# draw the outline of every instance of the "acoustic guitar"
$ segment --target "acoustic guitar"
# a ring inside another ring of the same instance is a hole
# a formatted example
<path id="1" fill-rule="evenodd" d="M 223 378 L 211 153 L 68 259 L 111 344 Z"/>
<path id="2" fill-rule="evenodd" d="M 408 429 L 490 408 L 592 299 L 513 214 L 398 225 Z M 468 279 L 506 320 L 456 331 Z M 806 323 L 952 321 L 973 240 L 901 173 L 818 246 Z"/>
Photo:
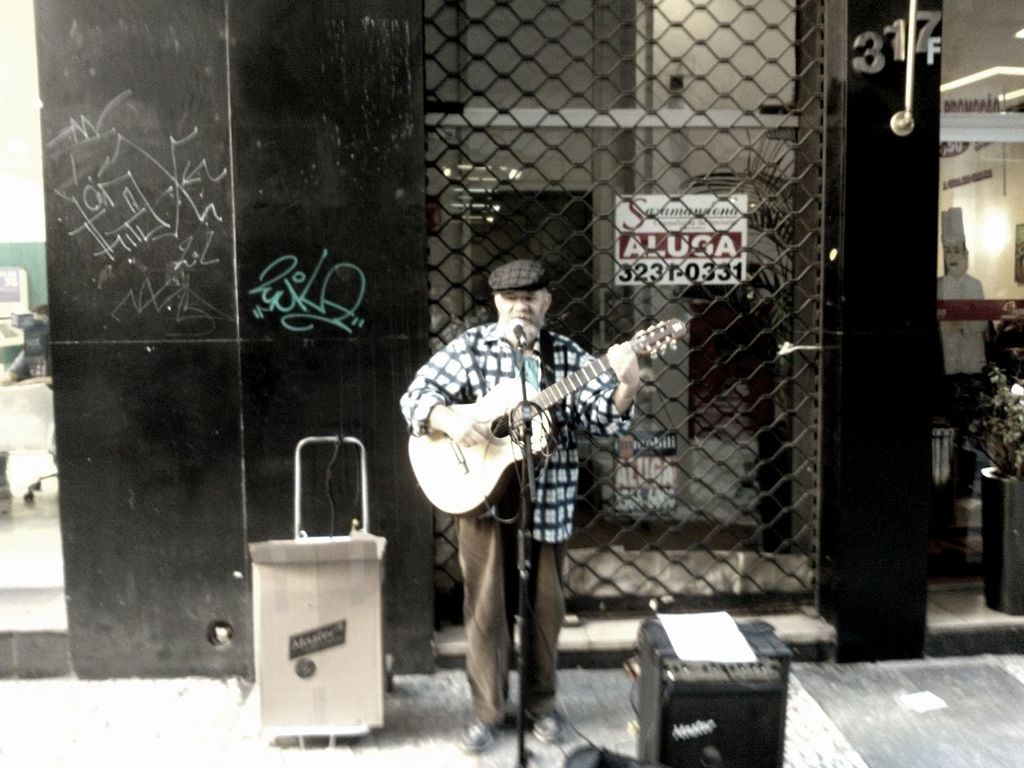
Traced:
<path id="1" fill-rule="evenodd" d="M 510 475 L 509 469 L 523 459 L 522 440 L 514 438 L 523 432 L 522 385 L 518 378 L 507 378 L 475 403 L 452 406 L 467 411 L 473 420 L 490 425 L 491 439 L 471 446 L 461 445 L 439 430 L 410 438 L 408 450 L 414 474 L 420 486 L 433 505 L 449 514 L 460 515 L 479 509 L 500 495 Z M 547 410 L 611 368 L 606 354 L 542 390 L 528 387 L 533 454 L 543 454 L 550 446 L 550 421 Z M 636 335 L 629 342 L 636 355 L 652 355 L 671 345 L 687 333 L 687 324 L 680 319 L 661 321 Z"/>

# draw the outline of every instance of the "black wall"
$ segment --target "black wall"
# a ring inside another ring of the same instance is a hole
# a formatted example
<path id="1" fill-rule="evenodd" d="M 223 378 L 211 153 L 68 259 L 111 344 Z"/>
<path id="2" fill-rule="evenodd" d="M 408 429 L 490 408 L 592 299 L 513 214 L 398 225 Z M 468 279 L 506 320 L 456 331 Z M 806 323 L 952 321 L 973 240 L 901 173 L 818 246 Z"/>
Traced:
<path id="1" fill-rule="evenodd" d="M 821 610 L 837 627 L 839 660 L 916 657 L 922 654 L 925 628 L 928 509 L 930 494 L 930 386 L 935 358 L 935 266 L 938 181 L 938 111 L 939 61 L 929 66 L 923 53 L 917 55 L 914 109 L 916 127 L 909 137 L 898 137 L 890 130 L 890 117 L 904 106 L 905 64 L 889 58 L 878 73 L 866 73 L 853 67 L 855 37 L 866 32 L 877 32 L 908 13 L 905 1 L 850 0 L 829 5 L 827 81 L 828 140 L 825 253 L 835 248 L 835 257 L 824 262 L 826 351 L 823 357 L 823 463 L 820 593 Z M 940 10 L 939 1 L 925 0 L 919 11 Z"/>
<path id="2" fill-rule="evenodd" d="M 37 0 L 49 280 L 62 524 L 72 666 L 80 677 L 253 674 L 249 542 L 292 536 L 293 448 L 303 436 L 342 433 L 362 439 L 369 452 L 371 530 L 386 537 L 386 643 L 399 671 L 430 668 L 432 524 L 409 474 L 397 398 L 426 349 L 420 3 L 414 2 L 317 2 L 182 0 Z M 306 528 L 312 534 L 342 531 L 359 511 L 355 453 L 343 450 L 336 476 L 333 519 L 324 484 L 330 449 L 305 454 Z M 230 644 L 210 642 L 215 623 L 233 628 Z"/>

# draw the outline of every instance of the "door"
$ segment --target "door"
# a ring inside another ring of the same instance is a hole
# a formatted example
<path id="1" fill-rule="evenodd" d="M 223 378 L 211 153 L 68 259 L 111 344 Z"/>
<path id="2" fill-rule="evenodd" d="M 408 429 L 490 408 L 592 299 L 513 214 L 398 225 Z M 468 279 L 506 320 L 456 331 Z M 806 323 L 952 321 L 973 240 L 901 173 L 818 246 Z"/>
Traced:
<path id="1" fill-rule="evenodd" d="M 971 429 L 986 382 L 985 367 L 994 365 L 1015 376 L 1024 372 L 1024 100 L 1024 5 L 996 0 L 946 0 L 943 13 L 939 172 L 938 251 L 936 255 L 937 317 L 942 356 L 932 441 L 934 494 L 931 517 L 929 575 L 933 582 L 977 580 L 980 576 L 982 550 L 980 472 L 990 461 L 986 447 Z"/>
<path id="2" fill-rule="evenodd" d="M 815 530 L 817 523 L 821 189 L 824 122 L 824 3 L 649 0 L 454 2 L 427 0 L 424 10 L 430 305 L 435 346 L 491 315 L 485 273 L 507 257 L 529 255 L 544 259 L 554 279 L 553 328 L 598 352 L 659 320 L 676 317 L 692 321 L 689 342 L 646 364 L 636 423 L 626 440 L 579 437 L 583 469 L 565 584 L 573 611 L 645 607 L 653 600 L 677 606 L 813 604 Z M 459 617 L 456 544 L 449 520 L 438 514 L 435 536 L 439 611 Z"/>

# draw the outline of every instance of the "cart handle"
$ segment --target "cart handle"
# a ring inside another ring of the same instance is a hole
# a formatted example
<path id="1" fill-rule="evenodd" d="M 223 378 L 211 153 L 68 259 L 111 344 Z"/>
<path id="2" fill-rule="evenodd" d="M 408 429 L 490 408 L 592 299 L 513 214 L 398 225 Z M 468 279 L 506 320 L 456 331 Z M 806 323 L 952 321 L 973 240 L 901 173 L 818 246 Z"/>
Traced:
<path id="1" fill-rule="evenodd" d="M 349 436 L 340 437 L 336 435 L 329 436 L 311 436 L 303 438 L 297 443 L 295 451 L 294 506 L 294 538 L 297 540 L 303 537 L 301 530 L 301 484 L 300 457 L 302 449 L 307 445 L 317 443 L 327 443 L 339 445 L 345 443 L 357 446 L 360 456 L 360 475 L 362 503 L 362 530 L 369 532 L 369 514 L 368 481 L 366 450 L 364 444 L 357 438 Z"/>

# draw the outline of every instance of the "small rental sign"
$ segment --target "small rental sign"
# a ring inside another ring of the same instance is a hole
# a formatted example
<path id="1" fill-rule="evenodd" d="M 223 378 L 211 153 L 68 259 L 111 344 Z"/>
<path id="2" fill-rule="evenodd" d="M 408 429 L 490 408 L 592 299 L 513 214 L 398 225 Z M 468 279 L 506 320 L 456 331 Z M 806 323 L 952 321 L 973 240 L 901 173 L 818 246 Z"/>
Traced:
<path id="1" fill-rule="evenodd" d="M 712 194 L 697 194 L 677 196 L 650 194 L 651 195 L 617 196 L 615 211 L 616 241 L 615 245 L 616 285 L 631 286 L 651 284 L 684 286 L 695 285 L 728 285 L 743 282 L 747 277 L 747 194 L 735 194 L 724 197 Z"/>

